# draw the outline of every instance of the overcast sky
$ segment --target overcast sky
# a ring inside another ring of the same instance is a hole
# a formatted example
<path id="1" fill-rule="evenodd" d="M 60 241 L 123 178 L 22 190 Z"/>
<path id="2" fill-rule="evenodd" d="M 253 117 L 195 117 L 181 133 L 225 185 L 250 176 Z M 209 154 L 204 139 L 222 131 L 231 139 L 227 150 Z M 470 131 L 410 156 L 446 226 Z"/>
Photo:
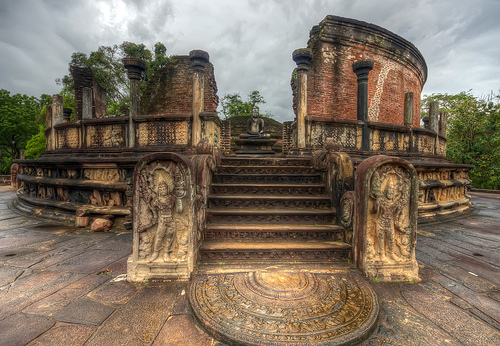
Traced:
<path id="1" fill-rule="evenodd" d="M 292 120 L 290 76 L 295 65 L 290 56 L 294 49 L 306 46 L 310 29 L 330 14 L 361 20 L 381 26 L 401 36 L 411 42 L 420 50 L 427 62 L 429 73 L 423 93 L 456 93 L 471 89 L 476 96 L 499 92 L 500 86 L 500 0 L 246 0 L 207 0 L 203 1 L 175 0 L 0 0 L 0 89 L 36 96 L 58 93 L 60 89 L 53 80 L 68 73 L 68 63 L 73 52 L 79 51 L 87 54 L 102 45 L 113 45 L 128 41 L 146 44 L 150 49 L 158 40 L 166 45 L 168 54 L 184 55 L 195 49 L 207 50 L 214 65 L 220 97 L 229 93 L 239 93 L 245 99 L 250 90 L 259 90 L 267 102 L 260 111 L 274 113 L 279 121 Z"/>

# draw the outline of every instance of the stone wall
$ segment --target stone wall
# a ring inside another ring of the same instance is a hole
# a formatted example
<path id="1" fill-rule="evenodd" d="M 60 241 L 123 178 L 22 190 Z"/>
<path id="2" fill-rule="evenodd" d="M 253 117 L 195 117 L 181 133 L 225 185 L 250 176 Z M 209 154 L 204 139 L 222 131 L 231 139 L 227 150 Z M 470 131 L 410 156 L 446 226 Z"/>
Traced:
<path id="1" fill-rule="evenodd" d="M 189 56 L 176 56 L 164 67 L 158 70 L 151 78 L 146 87 L 141 99 L 141 109 L 140 114 L 191 114 L 193 101 L 193 70 Z M 205 93 L 204 102 L 204 112 L 211 113 L 215 113 L 218 104 L 217 87 L 215 80 L 213 64 L 207 63 L 205 70 L 204 89 Z"/>
<path id="2" fill-rule="evenodd" d="M 368 90 L 368 121 L 400 125 L 404 125 L 404 111 L 405 93 L 413 92 L 414 97 L 413 116 L 413 127 L 419 127 L 421 91 L 427 76 L 427 67 L 421 54 L 411 43 L 381 27 L 356 20 L 332 16 L 328 16 L 317 26 L 312 28 L 308 45 L 314 54 L 308 76 L 307 112 L 309 116 L 356 120 L 357 116 L 357 78 L 351 66 L 356 60 L 369 59 L 374 61 L 374 66 L 369 75 Z M 294 85 L 292 77 L 292 89 L 295 89 Z"/>
<path id="3" fill-rule="evenodd" d="M 92 88 L 92 118 L 101 118 L 106 117 L 107 113 L 106 108 L 106 90 L 100 86 L 94 77 L 92 70 L 89 68 L 82 68 L 75 66 L 71 66 L 71 72 L 74 80 L 75 102 L 75 111 L 74 120 L 78 120 L 82 119 L 82 110 L 83 88 Z"/>

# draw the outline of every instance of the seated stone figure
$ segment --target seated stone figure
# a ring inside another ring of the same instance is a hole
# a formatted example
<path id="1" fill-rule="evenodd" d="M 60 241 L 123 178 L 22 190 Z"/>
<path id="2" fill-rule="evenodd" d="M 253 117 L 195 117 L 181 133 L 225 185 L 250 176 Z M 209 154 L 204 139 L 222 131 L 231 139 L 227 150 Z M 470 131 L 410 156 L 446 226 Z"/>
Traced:
<path id="1" fill-rule="evenodd" d="M 257 138 L 270 138 L 270 134 L 264 133 L 264 120 L 261 118 L 259 118 L 259 111 L 255 107 L 252 111 L 252 116 L 248 119 L 247 124 L 247 132 L 240 134 L 240 138 L 250 139 Z"/>

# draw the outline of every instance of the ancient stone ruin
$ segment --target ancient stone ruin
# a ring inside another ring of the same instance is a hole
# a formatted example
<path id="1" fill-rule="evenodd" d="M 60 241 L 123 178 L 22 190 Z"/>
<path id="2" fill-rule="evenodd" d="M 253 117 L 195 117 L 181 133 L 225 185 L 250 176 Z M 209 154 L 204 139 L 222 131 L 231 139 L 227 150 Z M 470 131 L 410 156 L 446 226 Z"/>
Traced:
<path id="1" fill-rule="evenodd" d="M 231 152 L 231 130 L 228 121 L 221 121 L 216 112 L 218 102 L 215 71 L 207 52 L 194 50 L 187 56 L 178 56 L 152 76 L 141 98 L 138 85 L 146 64 L 138 58 L 123 59 L 130 79 L 130 110 L 128 116 L 108 117 L 104 106 L 105 92 L 95 81 L 91 70 L 73 68 L 76 102 L 74 118 L 71 122 L 60 95 L 54 95 L 52 107 L 47 110 L 47 152 L 34 160 L 19 160 L 17 179 L 19 188 L 16 206 L 20 211 L 75 223 L 84 227 L 100 217 L 112 221 L 115 227 L 133 225 L 133 252 L 128 261 L 128 281 L 192 279 L 189 296 L 198 321 L 217 338 L 230 343 L 262 344 L 351 344 L 363 341 L 377 324 L 378 298 L 361 276 L 350 271 L 339 274 L 306 271 L 304 265 L 317 265 L 327 269 L 344 268 L 351 260 L 365 277 L 379 281 L 419 281 L 415 251 L 417 222 L 439 220 L 473 210 L 467 193 L 469 165 L 453 165 L 446 157 L 446 114 L 440 114 L 433 104 L 427 128 L 420 127 L 420 95 L 427 76 L 427 66 L 418 49 L 406 40 L 378 26 L 346 18 L 328 16 L 311 30 L 307 48 L 298 49 L 291 54 L 298 67 L 292 72 L 295 120 L 283 123 L 282 153 L 275 154 L 257 116 L 240 137 L 240 151 Z M 259 264 L 283 265 L 284 271 L 257 271 Z M 237 265 L 237 271 L 220 274 L 214 264 Z"/>

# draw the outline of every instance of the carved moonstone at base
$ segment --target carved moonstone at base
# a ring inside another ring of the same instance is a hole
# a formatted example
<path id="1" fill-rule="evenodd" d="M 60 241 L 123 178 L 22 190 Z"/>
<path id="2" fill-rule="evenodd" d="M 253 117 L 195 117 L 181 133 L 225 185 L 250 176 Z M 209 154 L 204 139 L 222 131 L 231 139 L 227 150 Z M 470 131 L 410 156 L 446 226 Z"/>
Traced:
<path id="1" fill-rule="evenodd" d="M 199 322 L 216 338 L 229 344 L 248 345 L 353 345 L 361 342 L 368 337 L 376 326 L 379 309 L 378 300 L 372 289 L 363 278 L 347 275 L 316 274 L 307 272 L 257 271 L 244 273 L 201 275 L 194 277 L 189 290 L 189 299 L 195 315 Z"/>

